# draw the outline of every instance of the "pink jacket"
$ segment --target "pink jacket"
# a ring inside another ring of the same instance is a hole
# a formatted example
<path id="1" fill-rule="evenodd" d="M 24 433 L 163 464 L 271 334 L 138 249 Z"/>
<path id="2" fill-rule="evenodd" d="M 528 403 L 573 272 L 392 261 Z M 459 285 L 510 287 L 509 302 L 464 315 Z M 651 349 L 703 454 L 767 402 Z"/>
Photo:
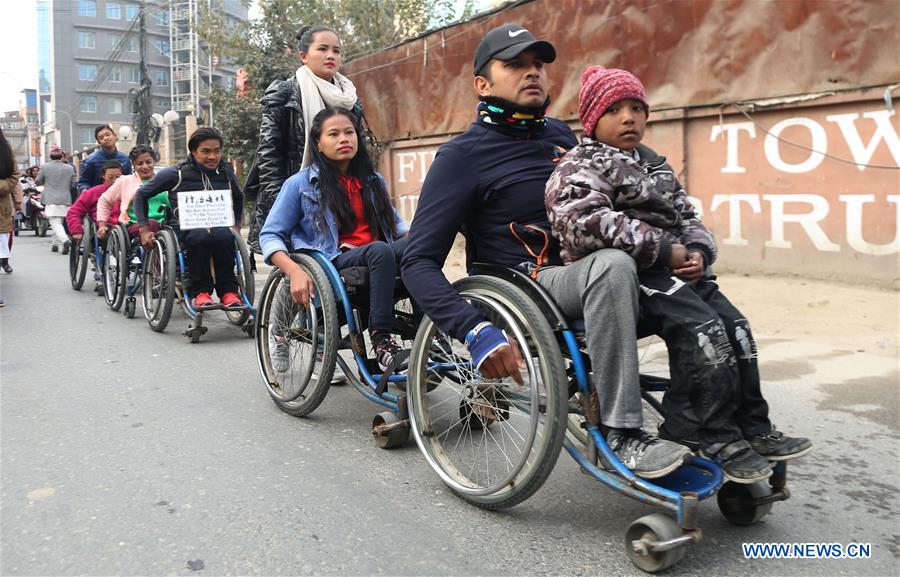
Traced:
<path id="1" fill-rule="evenodd" d="M 101 184 L 84 191 L 66 212 L 66 221 L 71 235 L 83 235 L 84 231 L 81 223 L 82 219 L 85 214 L 90 214 L 92 219 L 97 223 L 98 209 L 98 200 L 108 187 L 106 184 Z M 118 216 L 118 212 L 114 215 L 107 215 L 107 219 L 112 216 L 111 224 L 116 224 Z"/>
<path id="2" fill-rule="evenodd" d="M 100 197 L 97 204 L 97 217 L 98 221 L 106 220 L 114 225 L 120 219 L 127 224 L 128 218 L 128 210 L 136 192 L 142 183 L 140 177 L 136 174 L 120 176 Z M 116 218 L 109 218 L 114 214 Z"/>

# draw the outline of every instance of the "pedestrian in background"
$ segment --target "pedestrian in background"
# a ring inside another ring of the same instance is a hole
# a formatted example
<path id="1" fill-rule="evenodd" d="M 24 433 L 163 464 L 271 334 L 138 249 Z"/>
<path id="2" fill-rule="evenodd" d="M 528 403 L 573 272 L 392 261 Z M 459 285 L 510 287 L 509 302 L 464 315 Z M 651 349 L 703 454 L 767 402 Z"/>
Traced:
<path id="1" fill-rule="evenodd" d="M 45 205 L 45 213 L 49 219 L 53 235 L 51 247 L 51 252 L 58 252 L 61 244 L 63 254 L 68 254 L 70 243 L 63 224 L 68 208 L 71 204 L 71 189 L 76 180 L 76 173 L 74 168 L 63 161 L 65 154 L 59 147 L 53 146 L 50 155 L 51 161 L 42 166 L 35 181 L 38 186 L 43 185 L 42 201 Z"/>
<path id="2" fill-rule="evenodd" d="M 11 246 L 10 241 L 13 223 L 13 212 L 22 208 L 23 193 L 18 181 L 18 174 L 15 168 L 15 159 L 10 146 L 1 128 L 0 131 L 0 265 L 6 273 L 11 273 L 12 269 L 9 263 L 10 250 Z M 0 307 L 4 303 L 0 298 Z"/>
<path id="3" fill-rule="evenodd" d="M 118 161 L 121 165 L 124 174 L 131 174 L 131 164 L 128 156 L 117 149 L 117 138 L 115 133 L 109 125 L 96 126 L 94 132 L 95 138 L 99 146 L 83 163 L 81 169 L 81 176 L 78 181 L 77 188 L 79 193 L 103 183 L 102 167 L 110 160 Z"/>

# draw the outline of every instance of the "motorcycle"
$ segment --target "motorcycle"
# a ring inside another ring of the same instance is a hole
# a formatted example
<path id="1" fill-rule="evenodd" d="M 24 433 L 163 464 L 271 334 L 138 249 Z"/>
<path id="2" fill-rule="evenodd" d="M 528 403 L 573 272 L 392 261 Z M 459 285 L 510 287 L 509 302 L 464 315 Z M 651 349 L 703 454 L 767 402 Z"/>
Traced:
<path id="1" fill-rule="evenodd" d="M 45 237 L 49 226 L 49 220 L 44 212 L 45 206 L 41 202 L 41 194 L 39 190 L 35 189 L 25 189 L 24 194 L 23 206 L 24 210 L 14 213 L 14 235 L 18 237 L 20 230 L 31 230 L 35 232 L 36 236 Z"/>

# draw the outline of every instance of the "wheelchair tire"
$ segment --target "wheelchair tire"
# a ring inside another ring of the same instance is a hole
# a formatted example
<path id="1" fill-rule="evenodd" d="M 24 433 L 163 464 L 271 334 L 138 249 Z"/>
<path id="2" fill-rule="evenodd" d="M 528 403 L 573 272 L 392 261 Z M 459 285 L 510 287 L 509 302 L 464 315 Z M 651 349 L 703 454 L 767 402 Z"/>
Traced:
<path id="1" fill-rule="evenodd" d="M 254 330 L 258 364 L 263 381 L 274 402 L 283 411 L 298 418 L 307 415 L 319 406 L 327 394 L 334 371 L 340 335 L 335 297 L 326 273 L 311 256 L 295 253 L 292 258 L 314 283 L 316 296 L 308 309 L 293 303 L 287 277 L 277 268 L 273 269 L 266 282 L 260 298 Z M 273 364 L 269 330 L 273 330 L 272 339 L 282 338 L 285 347 L 284 354 L 288 365 L 287 370 L 277 371 Z"/>
<path id="2" fill-rule="evenodd" d="M 177 243 L 175 235 L 171 230 L 165 229 L 157 233 L 152 249 L 147 253 L 142 273 L 142 292 L 144 313 L 152 330 L 159 332 L 165 330 L 170 318 L 175 299 Z"/>
<path id="3" fill-rule="evenodd" d="M 129 248 L 130 242 L 127 231 L 122 225 L 113 226 L 107 242 L 106 254 L 103 265 L 102 274 L 104 289 L 104 297 L 107 305 L 114 311 L 118 311 L 121 307 L 125 297 L 127 278 L 129 270 Z"/>
<path id="4" fill-rule="evenodd" d="M 440 364 L 455 366 L 435 370 L 431 359 L 437 328 L 428 317 L 421 323 L 412 351 L 409 374 L 408 399 L 412 432 L 427 461 L 448 487 L 462 498 L 482 508 L 495 510 L 513 506 L 525 500 L 538 490 L 554 468 L 565 436 L 567 409 L 567 382 L 563 358 L 553 331 L 538 306 L 522 291 L 510 283 L 496 277 L 472 276 L 454 284 L 463 297 L 518 343 L 526 364 L 523 386 L 516 385 L 512 380 L 490 381 L 475 378 L 466 347 L 457 342 L 441 354 Z M 479 418 L 479 426 L 472 426 L 472 418 Z M 451 341 L 445 334 L 437 340 Z"/>
<path id="5" fill-rule="evenodd" d="M 72 242 L 69 254 L 69 266 L 71 285 L 74 290 L 81 290 L 85 280 L 88 264 L 91 259 L 93 248 L 92 238 L 93 224 L 89 216 L 86 215 L 82 220 L 83 234 L 81 241 L 78 243 Z"/>
<path id="6" fill-rule="evenodd" d="M 252 268 L 250 252 L 246 243 L 242 237 L 236 232 L 231 230 L 235 238 L 236 248 L 236 265 L 238 257 L 240 260 L 240 268 L 235 265 L 235 273 L 239 289 L 239 294 L 246 297 L 248 302 L 252 304 L 255 296 L 254 275 Z M 241 326 L 245 324 L 251 315 L 251 311 L 248 309 L 236 311 L 225 311 L 228 321 L 234 325 Z"/>

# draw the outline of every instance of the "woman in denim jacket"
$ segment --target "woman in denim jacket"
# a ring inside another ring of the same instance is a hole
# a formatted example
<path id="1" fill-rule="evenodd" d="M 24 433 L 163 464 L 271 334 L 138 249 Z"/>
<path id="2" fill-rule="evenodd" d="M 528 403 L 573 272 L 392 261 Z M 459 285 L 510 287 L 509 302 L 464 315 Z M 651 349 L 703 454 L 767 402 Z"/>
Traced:
<path id="1" fill-rule="evenodd" d="M 392 338 L 394 285 L 409 227 L 391 205 L 384 179 L 376 170 L 366 148 L 359 121 L 348 109 L 327 107 L 314 117 L 309 133 L 313 164 L 286 180 L 260 233 L 260 244 L 266 263 L 276 266 L 289 277 L 292 301 L 307 306 L 313 286 L 311 280 L 289 256 L 290 251 L 317 250 L 326 255 L 339 270 L 350 267 L 365 266 L 369 268 L 370 306 L 369 328 L 377 359 L 382 368 L 389 366 L 399 348 Z M 270 348 L 275 371 L 287 370 L 289 359 L 280 352 L 287 344 L 270 330 Z"/>

